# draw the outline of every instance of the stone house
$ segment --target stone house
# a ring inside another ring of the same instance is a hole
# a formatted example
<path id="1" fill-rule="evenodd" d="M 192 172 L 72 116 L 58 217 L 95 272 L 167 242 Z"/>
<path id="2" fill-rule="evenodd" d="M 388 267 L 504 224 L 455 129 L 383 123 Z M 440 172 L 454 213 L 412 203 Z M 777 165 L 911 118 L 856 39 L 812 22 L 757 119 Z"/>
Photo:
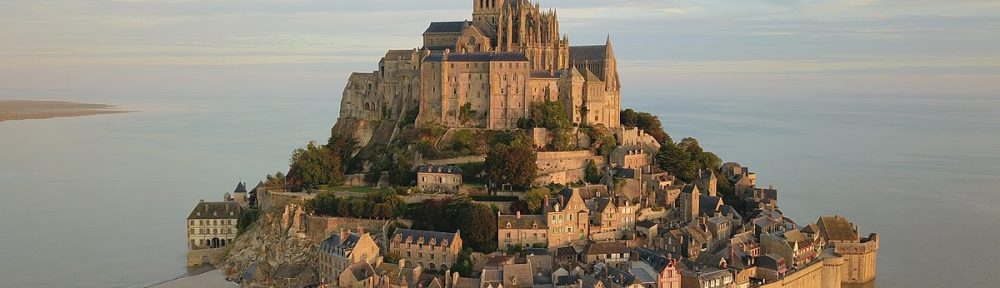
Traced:
<path id="1" fill-rule="evenodd" d="M 721 269 L 714 267 L 702 268 L 700 267 L 695 269 L 683 269 L 681 272 L 682 276 L 681 287 L 684 288 L 728 288 L 735 282 L 733 274 L 730 271 Z"/>
<path id="2" fill-rule="evenodd" d="M 421 268 L 436 271 L 447 271 L 452 267 L 462 249 L 463 243 L 459 232 L 453 233 L 405 229 L 397 229 L 389 242 L 389 252 L 399 259 L 408 261 Z"/>
<path id="3" fill-rule="evenodd" d="M 270 275 L 270 287 L 283 288 L 287 288 L 310 287 L 318 285 L 322 281 L 317 277 L 317 273 L 308 267 L 300 265 L 281 264 L 272 271 Z"/>
<path id="4" fill-rule="evenodd" d="M 351 233 L 342 229 L 339 233 L 335 233 L 321 242 L 319 246 L 319 272 L 323 279 L 339 279 L 349 266 L 358 263 L 367 263 L 371 265 L 377 265 L 381 260 L 380 249 L 372 237 L 367 233 Z"/>
<path id="5" fill-rule="evenodd" d="M 242 207 L 236 201 L 214 202 L 206 202 L 202 199 L 191 212 L 187 218 L 188 238 L 188 251 L 195 250 L 217 248 L 224 247 L 231 243 L 236 237 L 238 232 L 237 226 L 238 220 L 242 214 Z"/>
<path id="6" fill-rule="evenodd" d="M 576 241 L 585 240 L 589 232 L 589 210 L 581 195 L 581 191 L 586 191 L 585 189 L 575 188 L 566 188 L 559 193 L 556 197 L 546 197 L 545 202 L 545 216 L 548 224 L 549 232 L 548 244 L 550 249 L 566 245 Z"/>
<path id="7" fill-rule="evenodd" d="M 518 210 L 515 215 L 500 215 L 498 212 L 498 234 L 497 232 L 498 248 L 505 249 L 518 245 L 522 247 L 547 247 L 549 228 L 546 224 L 546 217 L 543 215 L 522 215 Z"/>
<path id="8" fill-rule="evenodd" d="M 337 279 L 338 288 L 339 287 L 375 288 L 379 284 L 380 278 L 371 264 L 364 262 L 359 262 L 350 265 L 341 273 Z"/>
<path id="9" fill-rule="evenodd" d="M 462 183 L 462 171 L 459 167 L 451 165 L 437 165 L 425 164 L 417 167 L 417 187 L 421 192 L 428 193 L 457 193 Z"/>
<path id="10" fill-rule="evenodd" d="M 582 261 L 589 264 L 604 263 L 610 266 L 619 267 L 624 266 L 629 260 L 631 253 L 631 251 L 624 242 L 613 241 L 615 242 L 600 242 L 590 243 L 581 255 Z"/>
<path id="11" fill-rule="evenodd" d="M 784 258 L 785 262 L 792 268 L 796 268 L 809 263 L 816 259 L 821 249 L 815 243 L 813 239 L 807 238 L 804 234 L 797 230 L 788 230 L 779 232 L 760 235 L 760 245 L 764 254 L 774 254 Z"/>

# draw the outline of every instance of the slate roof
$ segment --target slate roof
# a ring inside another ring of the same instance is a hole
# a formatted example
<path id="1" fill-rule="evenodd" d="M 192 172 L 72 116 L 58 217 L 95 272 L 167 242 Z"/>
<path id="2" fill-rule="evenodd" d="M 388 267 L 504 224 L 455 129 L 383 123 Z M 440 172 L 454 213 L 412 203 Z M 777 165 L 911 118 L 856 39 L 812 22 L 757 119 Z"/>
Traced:
<path id="1" fill-rule="evenodd" d="M 699 207 L 701 211 L 699 212 L 706 215 L 712 215 L 716 212 L 719 212 L 723 203 L 723 199 L 720 197 L 715 197 L 702 194 L 704 195 L 700 195 L 700 202 Z"/>
<path id="2" fill-rule="evenodd" d="M 413 50 L 388 50 L 388 51 L 384 57 L 388 60 L 395 60 L 399 59 L 404 60 L 408 60 L 412 59 L 413 54 Z"/>
<path id="3" fill-rule="evenodd" d="M 465 21 L 450 21 L 448 22 L 431 22 L 429 26 L 424 33 L 461 33 L 463 29 L 472 23 Z"/>
<path id="4" fill-rule="evenodd" d="M 425 164 L 418 166 L 417 173 L 434 173 L 455 174 L 462 174 L 462 169 L 456 166 L 452 165 L 438 165 Z"/>
<path id="5" fill-rule="evenodd" d="M 588 46 L 570 46 L 569 48 L 570 60 L 575 63 L 576 62 L 591 61 L 603 61 L 605 60 L 607 45 L 592 45 Z"/>
<path id="6" fill-rule="evenodd" d="M 367 262 L 359 262 L 349 266 L 348 268 L 351 272 L 356 280 L 362 280 L 366 279 L 370 277 L 377 276 L 377 274 L 373 267 Z"/>
<path id="7" fill-rule="evenodd" d="M 546 221 L 545 215 L 520 215 L 520 217 L 513 215 L 500 215 L 498 218 L 498 226 L 501 229 L 547 229 Z M 507 228 L 507 224 L 511 224 L 510 228 Z"/>
<path id="8" fill-rule="evenodd" d="M 635 248 L 634 253 L 640 261 L 642 261 L 648 264 L 655 269 L 659 271 L 663 271 L 670 263 L 670 258 L 660 253 L 644 248 Z"/>
<path id="9" fill-rule="evenodd" d="M 636 283 L 636 277 L 627 271 L 619 269 L 612 267 L 608 267 L 607 272 L 606 279 L 618 285 L 626 287 Z"/>
<path id="10" fill-rule="evenodd" d="M 562 70 L 557 71 L 539 70 L 533 70 L 531 71 L 530 72 L 530 77 L 533 78 L 539 78 L 537 79 L 546 78 L 560 78 L 563 72 Z"/>
<path id="11" fill-rule="evenodd" d="M 637 221 L 636 226 L 648 229 L 649 229 L 658 224 L 650 220 L 643 220 L 638 222 Z"/>
<path id="12" fill-rule="evenodd" d="M 310 272 L 307 267 L 303 266 L 294 265 L 288 264 L 280 264 L 272 273 L 272 278 L 289 279 L 296 278 L 300 275 Z"/>
<path id="13" fill-rule="evenodd" d="M 246 186 L 244 182 L 239 182 L 237 186 L 234 191 L 234 193 L 246 193 L 247 191 Z"/>
<path id="14" fill-rule="evenodd" d="M 354 249 L 360 240 L 361 239 L 361 235 L 357 233 L 350 233 L 343 239 L 341 239 L 341 235 L 338 233 L 333 233 L 331 236 L 321 242 L 320 245 L 321 251 L 329 253 L 336 253 L 336 250 L 340 249 L 345 251 L 345 256 L 350 253 L 347 251 Z"/>
<path id="15" fill-rule="evenodd" d="M 225 202 L 199 202 L 189 215 L 187 218 L 188 220 L 195 219 L 238 219 L 241 213 L 241 208 L 238 203 L 231 201 Z"/>
<path id="16" fill-rule="evenodd" d="M 406 242 L 408 238 L 412 238 L 413 243 L 419 243 L 425 245 L 430 245 L 432 240 L 438 245 L 441 245 L 442 241 L 447 240 L 449 245 L 454 244 L 458 234 L 456 233 L 452 233 L 432 231 L 404 229 L 397 229 L 394 234 L 393 238 L 400 237 L 400 241 Z"/>
<path id="17" fill-rule="evenodd" d="M 607 186 L 601 185 L 586 185 L 588 186 L 579 187 L 565 188 L 559 193 L 564 196 L 567 201 L 572 195 L 575 190 L 578 193 L 583 200 L 595 198 L 599 195 L 606 197 L 610 195 Z"/>

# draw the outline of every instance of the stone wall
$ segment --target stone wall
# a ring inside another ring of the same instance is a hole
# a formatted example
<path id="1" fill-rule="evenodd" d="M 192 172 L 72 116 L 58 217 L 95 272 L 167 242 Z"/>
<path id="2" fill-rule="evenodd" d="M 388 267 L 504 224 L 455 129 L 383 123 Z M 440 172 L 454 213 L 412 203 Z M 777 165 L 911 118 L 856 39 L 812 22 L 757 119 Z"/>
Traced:
<path id="1" fill-rule="evenodd" d="M 389 221 L 383 220 L 378 220 L 351 218 L 335 217 L 327 217 L 310 215 L 306 217 L 306 235 L 309 240 L 317 243 L 327 238 L 333 233 L 342 229 L 347 229 L 353 232 L 357 232 L 360 228 L 373 235 L 378 235 L 382 233 L 380 229 Z"/>
<path id="2" fill-rule="evenodd" d="M 582 150 L 580 151 L 548 152 L 539 152 L 536 163 L 538 170 L 539 177 L 535 182 L 536 185 L 546 185 L 550 183 L 556 183 L 563 184 L 574 183 L 584 178 L 584 170 L 590 160 L 594 161 L 598 167 L 605 165 L 604 159 L 599 156 L 595 156 L 590 150 Z"/>
<path id="3" fill-rule="evenodd" d="M 187 266 L 190 267 L 198 266 L 203 264 L 218 265 L 225 255 L 225 250 L 224 246 L 219 248 L 202 249 L 194 250 L 189 250 L 187 257 Z"/>

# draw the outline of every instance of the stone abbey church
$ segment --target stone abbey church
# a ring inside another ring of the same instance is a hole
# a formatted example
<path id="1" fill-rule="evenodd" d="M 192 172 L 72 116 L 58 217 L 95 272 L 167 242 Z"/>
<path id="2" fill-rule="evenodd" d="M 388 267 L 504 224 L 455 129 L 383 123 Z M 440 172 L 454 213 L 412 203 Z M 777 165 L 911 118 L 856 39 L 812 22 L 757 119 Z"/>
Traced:
<path id="1" fill-rule="evenodd" d="M 610 38 L 603 45 L 571 46 L 568 37 L 560 34 L 558 16 L 554 10 L 544 11 L 527 0 L 473 0 L 472 21 L 432 22 L 424 32 L 422 47 L 409 50 L 389 50 L 381 60 L 377 72 L 352 74 L 344 91 L 339 122 L 350 123 L 361 139 L 377 138 L 378 130 L 392 129 L 363 126 L 387 124 L 381 120 L 399 119 L 415 108 L 419 108 L 416 120 L 418 126 L 432 123 L 446 127 L 475 127 L 491 129 L 515 129 L 518 119 L 529 117 L 532 104 L 545 101 L 558 101 L 562 103 L 570 120 L 578 124 L 594 125 L 599 124 L 612 128 L 620 126 L 620 83 L 616 60 Z"/>

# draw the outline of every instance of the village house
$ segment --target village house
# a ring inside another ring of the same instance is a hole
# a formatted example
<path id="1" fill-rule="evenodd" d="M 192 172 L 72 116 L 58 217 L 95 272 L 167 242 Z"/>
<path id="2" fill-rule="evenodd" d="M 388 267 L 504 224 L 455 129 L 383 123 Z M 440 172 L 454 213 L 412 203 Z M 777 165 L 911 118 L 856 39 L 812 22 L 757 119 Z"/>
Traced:
<path id="1" fill-rule="evenodd" d="M 341 274 L 345 272 L 349 266 L 358 263 L 367 263 L 371 265 L 377 265 L 381 257 L 379 253 L 380 249 L 372 237 L 366 232 L 352 233 L 345 230 L 341 230 L 322 241 L 319 246 L 319 266 L 322 279 L 338 279 L 343 278 Z"/>
<path id="2" fill-rule="evenodd" d="M 389 242 L 389 252 L 400 259 L 406 260 L 421 268 L 436 271 L 447 271 L 452 267 L 462 249 L 463 244 L 460 235 L 460 231 L 453 233 L 405 229 L 397 229 Z"/>
<path id="3" fill-rule="evenodd" d="M 549 229 L 549 242 L 548 244 L 551 249 L 569 244 L 575 241 L 585 240 L 589 232 L 589 210 L 581 195 L 581 191 L 588 191 L 588 189 L 578 188 L 567 188 L 558 193 L 557 197 L 547 197 L 545 200 L 545 213 Z"/>
<path id="4" fill-rule="evenodd" d="M 583 252 L 581 260 L 589 264 L 604 263 L 611 266 L 620 267 L 625 265 L 629 260 L 631 253 L 631 251 L 624 242 L 612 241 L 614 242 L 598 242 L 590 243 Z"/>
<path id="5" fill-rule="evenodd" d="M 502 249 L 508 249 L 514 246 L 520 245 L 520 247 L 547 247 L 549 228 L 546 224 L 546 217 L 543 215 L 522 215 L 518 210 L 515 215 L 500 215 L 498 212 L 498 234 L 497 232 L 498 247 Z"/>
<path id="6" fill-rule="evenodd" d="M 430 193 L 457 193 L 462 183 L 462 171 L 459 167 L 451 165 L 438 165 L 424 164 L 417 167 L 417 187 L 421 192 Z"/>
<path id="7" fill-rule="evenodd" d="M 681 288 L 681 276 L 678 265 L 677 259 L 667 256 L 649 249 L 641 248 L 635 248 L 631 256 L 638 261 L 632 262 L 632 270 L 650 270 L 655 277 L 656 288 Z"/>

